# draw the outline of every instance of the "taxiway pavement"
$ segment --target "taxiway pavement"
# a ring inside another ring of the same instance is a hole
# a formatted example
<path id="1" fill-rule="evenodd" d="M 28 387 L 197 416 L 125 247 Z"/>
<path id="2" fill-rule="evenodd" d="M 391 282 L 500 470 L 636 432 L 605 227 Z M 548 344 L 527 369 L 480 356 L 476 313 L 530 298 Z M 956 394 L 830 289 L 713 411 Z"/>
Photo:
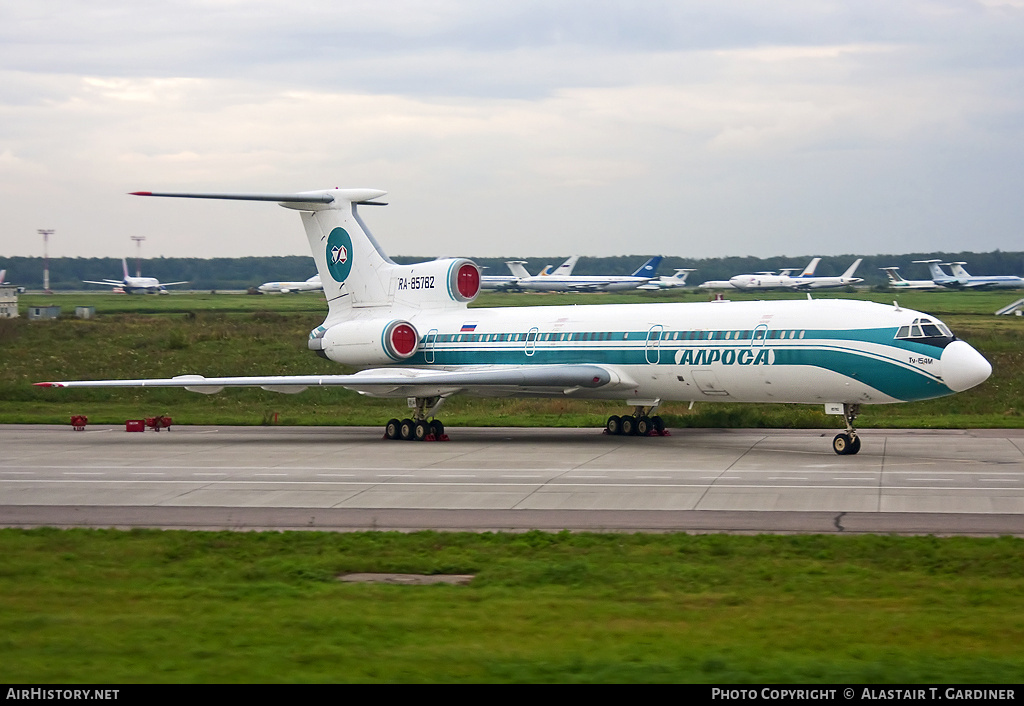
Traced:
<path id="1" fill-rule="evenodd" d="M 174 427 L 171 431 L 127 433 L 123 427 L 93 426 L 79 432 L 63 426 L 0 425 L 0 526 L 174 527 L 204 529 L 370 529 L 805 532 L 879 532 L 1024 536 L 1024 430 L 864 430 L 862 451 L 856 456 L 835 456 L 830 447 L 835 430 L 671 430 L 671 437 L 610 437 L 595 429 L 453 428 L 450 442 L 383 441 L 379 428 L 358 427 Z"/>

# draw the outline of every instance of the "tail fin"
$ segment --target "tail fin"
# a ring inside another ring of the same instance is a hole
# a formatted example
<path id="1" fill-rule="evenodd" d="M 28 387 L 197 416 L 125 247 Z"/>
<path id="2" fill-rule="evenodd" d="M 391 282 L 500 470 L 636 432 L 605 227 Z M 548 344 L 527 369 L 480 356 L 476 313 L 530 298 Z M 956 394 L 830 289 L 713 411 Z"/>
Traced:
<path id="1" fill-rule="evenodd" d="M 899 268 L 897 267 L 887 267 L 883 268 L 879 268 L 885 271 L 887 275 L 890 282 L 894 284 L 906 281 L 898 272 Z"/>
<path id="2" fill-rule="evenodd" d="M 569 258 L 550 274 L 558 276 L 570 276 L 577 262 L 581 258 L 577 254 Z"/>
<path id="3" fill-rule="evenodd" d="M 663 259 L 662 256 L 656 256 L 651 258 L 632 274 L 631 276 L 653 278 L 656 276 L 657 269 Z"/>
<path id="4" fill-rule="evenodd" d="M 864 260 L 861 258 L 857 258 L 853 263 L 844 273 L 842 276 L 844 278 L 853 278 L 854 273 L 862 262 Z"/>
<path id="5" fill-rule="evenodd" d="M 137 195 L 278 202 L 281 206 L 299 211 L 329 308 L 324 326 L 357 317 L 359 310 L 376 308 L 386 315 L 398 310 L 408 312 L 428 308 L 464 306 L 479 293 L 480 271 L 476 264 L 464 259 L 447 259 L 400 266 L 387 256 L 364 224 L 357 211 L 358 204 L 385 205 L 375 200 L 387 192 L 371 189 L 331 189 L 293 194 L 249 194 L 227 193 L 212 194 L 133 192 Z"/>
<path id="6" fill-rule="evenodd" d="M 0 283 L 1 285 L 4 281 L 6 274 L 6 269 L 2 269 L 4 270 L 0 270 Z"/>
<path id="7" fill-rule="evenodd" d="M 524 266 L 525 261 L 515 260 L 517 261 L 507 261 L 506 264 L 513 276 L 520 278 L 527 278 L 531 276 Z"/>
<path id="8" fill-rule="evenodd" d="M 122 260 L 123 271 L 123 275 L 125 280 L 130 276 L 129 273 L 126 261 L 126 258 L 123 257 Z"/>
<path id="9" fill-rule="evenodd" d="M 927 264 L 929 268 L 930 273 L 933 280 L 950 280 L 950 276 L 941 269 L 940 265 L 941 261 L 939 260 L 927 260 L 923 261 L 913 261 L 914 263 L 921 264 Z"/>
<path id="10" fill-rule="evenodd" d="M 675 272 L 670 279 L 677 280 L 680 285 L 685 285 L 687 279 L 689 274 L 696 270 L 683 268 L 684 269 L 675 269 Z"/>
<path id="11" fill-rule="evenodd" d="M 954 277 L 964 280 L 968 279 L 972 276 L 964 269 L 965 262 L 952 262 L 950 263 L 943 263 L 949 266 Z"/>
<path id="12" fill-rule="evenodd" d="M 799 276 L 806 277 L 813 276 L 817 266 L 822 258 L 819 257 L 814 257 L 804 269 Z"/>

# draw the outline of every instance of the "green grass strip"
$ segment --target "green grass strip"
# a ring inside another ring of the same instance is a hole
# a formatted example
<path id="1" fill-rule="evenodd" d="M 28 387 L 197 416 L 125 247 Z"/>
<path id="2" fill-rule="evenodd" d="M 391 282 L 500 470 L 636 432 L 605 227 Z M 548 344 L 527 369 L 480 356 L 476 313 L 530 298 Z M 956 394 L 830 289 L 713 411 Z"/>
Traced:
<path id="1" fill-rule="evenodd" d="M 1024 668 L 1024 539 L 867 536 L 771 536 L 526 533 L 258 533 L 41 529 L 0 531 L 0 680 L 12 683 L 264 682 L 868 682 L 1022 682 Z M 405 586 L 340 583 L 335 577 L 347 572 L 464 573 L 477 575 L 469 586 Z"/>

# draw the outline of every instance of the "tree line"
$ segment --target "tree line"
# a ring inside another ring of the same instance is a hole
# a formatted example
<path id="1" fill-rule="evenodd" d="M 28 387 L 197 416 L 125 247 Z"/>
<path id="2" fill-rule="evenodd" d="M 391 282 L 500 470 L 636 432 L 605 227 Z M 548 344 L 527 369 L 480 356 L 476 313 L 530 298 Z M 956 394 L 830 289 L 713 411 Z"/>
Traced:
<path id="1" fill-rule="evenodd" d="M 141 260 L 141 275 L 158 278 L 162 282 L 185 280 L 190 283 L 176 289 L 215 290 L 247 289 L 269 281 L 303 281 L 317 272 L 311 256 L 269 256 L 233 258 L 158 258 Z M 825 276 L 841 275 L 858 256 L 864 259 L 856 274 L 868 285 L 885 284 L 887 276 L 878 268 L 896 266 L 906 279 L 930 279 L 927 266 L 912 263 L 917 260 L 963 261 L 971 275 L 1024 275 L 1024 252 L 996 251 L 984 253 L 963 252 L 955 253 L 938 252 L 891 255 L 846 255 L 823 257 L 814 274 Z M 688 284 L 695 285 L 707 280 L 726 280 L 735 275 L 792 268 L 804 269 L 813 256 L 733 257 L 698 259 L 665 256 L 658 273 L 670 276 L 675 268 L 693 268 Z M 83 284 L 83 280 L 122 279 L 121 258 L 50 258 L 50 287 L 55 290 L 81 290 L 97 286 Z M 597 258 L 581 257 L 573 273 L 583 275 L 622 275 L 632 273 L 649 258 L 649 254 Z M 43 284 L 43 257 L 0 257 L 0 269 L 7 269 L 6 282 L 33 289 L 41 289 Z M 504 260 L 521 259 L 531 274 L 538 274 L 546 265 L 559 266 L 569 255 L 548 257 L 498 258 L 473 258 L 489 276 L 510 274 Z M 430 257 L 405 256 L 392 258 L 403 264 L 434 259 Z M 132 257 L 128 261 L 130 274 L 136 274 L 136 260 Z"/>

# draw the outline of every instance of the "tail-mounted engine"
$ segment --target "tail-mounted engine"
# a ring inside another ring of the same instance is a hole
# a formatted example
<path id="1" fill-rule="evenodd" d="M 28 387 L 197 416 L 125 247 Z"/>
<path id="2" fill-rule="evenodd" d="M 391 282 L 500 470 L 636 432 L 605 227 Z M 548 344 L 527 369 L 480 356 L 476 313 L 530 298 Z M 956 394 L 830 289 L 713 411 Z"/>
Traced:
<path id="1" fill-rule="evenodd" d="M 453 303 L 464 304 L 474 300 L 480 291 L 481 280 L 479 267 L 471 260 L 459 258 L 438 260 L 408 265 L 395 266 L 392 270 L 390 288 L 396 304 L 406 305 L 418 308 L 430 308 L 448 305 Z"/>
<path id="2" fill-rule="evenodd" d="M 358 366 L 363 365 L 386 364 L 403 361 L 414 355 L 419 347 L 419 335 L 415 327 L 406 320 L 357 320 L 339 323 L 327 328 L 319 327 L 310 334 L 309 347 L 323 357 L 339 363 Z"/>

